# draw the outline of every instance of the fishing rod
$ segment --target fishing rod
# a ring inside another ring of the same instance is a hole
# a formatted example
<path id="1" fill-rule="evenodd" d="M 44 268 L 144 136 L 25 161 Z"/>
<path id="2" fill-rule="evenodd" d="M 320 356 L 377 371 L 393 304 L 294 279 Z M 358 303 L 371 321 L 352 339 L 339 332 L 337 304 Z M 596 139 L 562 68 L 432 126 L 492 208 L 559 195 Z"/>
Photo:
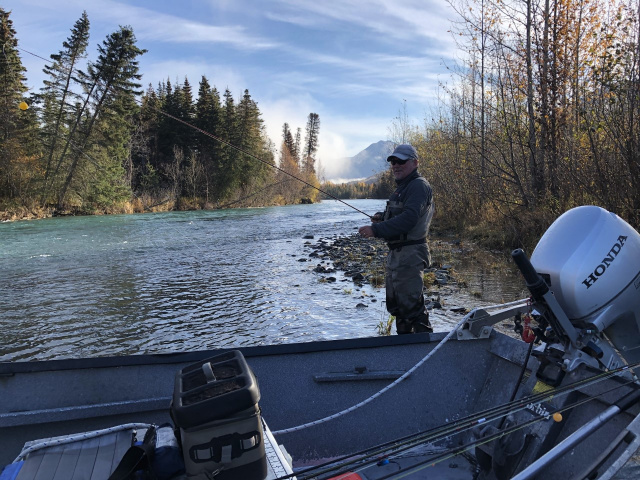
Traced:
<path id="1" fill-rule="evenodd" d="M 284 183 L 284 181 L 280 181 L 268 185 L 262 188 L 260 192 L 257 192 L 247 196 L 245 196 L 239 199 L 216 207 L 218 209 L 223 209 L 235 204 L 253 197 L 257 195 L 266 189 L 274 187 Z"/>
<path id="2" fill-rule="evenodd" d="M 303 475 L 314 472 L 318 475 L 337 470 L 346 466 L 361 462 L 368 457 L 379 456 L 390 450 L 403 451 L 424 443 L 441 440 L 453 434 L 461 433 L 481 424 L 486 424 L 492 421 L 497 420 L 509 414 L 524 410 L 529 405 L 541 402 L 570 393 L 578 388 L 592 385 L 629 370 L 640 368 L 640 362 L 605 372 L 600 373 L 564 386 L 529 396 L 475 413 L 451 423 L 375 446 L 311 468 L 305 471 L 301 471 L 296 474 L 300 479 L 311 478 Z M 294 475 L 292 475 L 277 478 L 277 480 L 283 480 Z M 373 460 L 369 463 L 374 463 L 379 460 Z"/>
<path id="3" fill-rule="evenodd" d="M 371 219 L 374 217 L 368 214 L 354 206 L 319 188 L 293 174 L 254 155 L 235 145 L 192 124 L 158 108 L 148 105 L 147 107 L 165 116 L 183 124 L 243 154 L 275 169 L 291 177 L 329 197 L 353 209 Z M 43 60 L 49 64 L 51 61 L 20 47 L 15 47 L 26 53 Z M 142 106 L 140 99 L 135 102 Z"/>
<path id="4" fill-rule="evenodd" d="M 411 466 L 389 474 L 376 480 L 387 480 L 391 479 L 398 480 L 407 476 L 413 474 L 430 467 L 468 451 L 475 447 L 486 444 L 534 424 L 538 423 L 549 418 L 544 416 L 540 416 L 519 424 L 514 425 L 506 429 L 487 436 L 478 441 L 473 441 L 445 452 L 436 457 L 423 460 Z M 621 388 L 635 383 L 634 379 L 628 381 L 610 389 L 591 396 L 550 412 L 553 415 L 558 414 L 585 404 L 600 397 L 615 391 Z M 631 396 L 637 396 L 637 391 L 634 391 L 620 399 L 614 403 L 623 403 Z"/>
<path id="5" fill-rule="evenodd" d="M 549 418 L 545 416 L 541 416 L 522 423 L 516 424 L 498 432 L 449 450 L 434 457 L 430 457 L 394 472 L 379 478 L 377 480 L 400 479 L 417 472 L 467 452 L 472 448 L 489 443 L 500 438 Z M 337 479 L 336 475 L 344 475 L 363 471 L 374 464 L 396 458 L 398 454 L 432 441 L 428 439 L 403 448 L 394 450 L 391 448 L 379 455 L 374 459 L 361 459 L 341 465 L 337 468 L 332 469 L 305 476 L 307 472 L 311 473 L 312 469 L 296 473 L 298 480 L 306 480 L 326 478 Z M 552 412 L 551 415 L 567 411 L 625 386 L 635 383 L 632 379 L 627 382 L 600 393 L 565 406 Z M 349 465 L 360 464 L 355 470 L 348 470 Z M 332 477 L 323 477 L 326 473 L 331 473 Z M 635 391 L 630 395 L 636 395 Z M 337 472 L 334 470 L 342 470 Z"/>
<path id="6" fill-rule="evenodd" d="M 308 186 L 333 199 L 338 201 L 373 220 L 373 216 L 368 214 L 354 206 L 321 189 L 302 179 L 271 163 L 264 160 L 253 154 L 248 152 L 237 146 L 190 123 L 185 121 L 162 110 L 152 106 L 147 106 L 155 111 L 187 126 L 243 154 L 275 169 L 295 179 Z"/>

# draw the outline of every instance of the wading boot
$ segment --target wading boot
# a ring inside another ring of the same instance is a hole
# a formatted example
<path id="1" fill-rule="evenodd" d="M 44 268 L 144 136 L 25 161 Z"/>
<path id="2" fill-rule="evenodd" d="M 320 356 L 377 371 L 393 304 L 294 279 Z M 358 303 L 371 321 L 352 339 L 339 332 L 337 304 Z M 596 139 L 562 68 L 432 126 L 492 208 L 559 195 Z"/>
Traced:
<path id="1" fill-rule="evenodd" d="M 404 319 L 396 318 L 396 327 L 397 333 L 398 335 L 405 334 L 409 334 L 414 333 L 413 326 L 414 325 L 411 321 Z"/>
<path id="2" fill-rule="evenodd" d="M 425 332 L 432 333 L 433 329 L 430 323 L 429 318 L 428 312 L 426 312 L 419 316 L 412 324 L 414 333 L 421 333 Z"/>

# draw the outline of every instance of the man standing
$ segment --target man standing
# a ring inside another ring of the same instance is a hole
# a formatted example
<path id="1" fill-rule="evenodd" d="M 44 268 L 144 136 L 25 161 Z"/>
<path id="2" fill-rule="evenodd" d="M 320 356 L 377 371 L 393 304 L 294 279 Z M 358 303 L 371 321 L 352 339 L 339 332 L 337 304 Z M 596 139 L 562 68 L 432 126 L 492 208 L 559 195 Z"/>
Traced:
<path id="1" fill-rule="evenodd" d="M 400 144 L 388 158 L 397 187 L 387 203 L 385 211 L 374 215 L 371 225 L 360 227 L 359 234 L 366 238 L 375 237 L 384 238 L 390 248 L 386 263 L 386 300 L 388 312 L 396 317 L 397 334 L 433 332 L 425 305 L 423 291 L 423 271 L 430 266 L 431 260 L 427 240 L 428 231 L 434 210 L 432 191 L 428 181 L 418 173 L 418 156 L 415 148 L 407 144 Z"/>

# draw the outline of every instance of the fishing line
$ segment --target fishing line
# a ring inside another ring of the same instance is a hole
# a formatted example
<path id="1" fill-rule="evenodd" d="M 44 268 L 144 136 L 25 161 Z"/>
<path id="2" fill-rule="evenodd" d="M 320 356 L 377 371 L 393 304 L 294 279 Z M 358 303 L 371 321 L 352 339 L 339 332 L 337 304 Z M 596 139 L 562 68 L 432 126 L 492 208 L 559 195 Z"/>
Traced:
<path id="1" fill-rule="evenodd" d="M 443 439 L 453 434 L 461 433 L 481 424 L 487 424 L 492 421 L 497 420 L 509 414 L 518 412 L 526 409 L 528 405 L 539 403 L 574 391 L 579 387 L 584 387 L 593 385 L 624 372 L 633 370 L 640 367 L 640 361 L 638 363 L 621 367 L 607 372 L 603 372 L 558 388 L 535 394 L 482 411 L 470 415 L 449 424 L 443 425 L 430 430 L 414 434 L 345 456 L 339 459 L 316 466 L 306 471 L 298 472 L 299 475 L 311 472 L 328 466 L 340 464 L 326 470 L 332 471 L 347 465 L 360 462 L 366 457 L 383 454 L 390 449 L 402 447 L 399 451 L 403 451 L 421 444 Z M 339 463 L 357 456 L 361 457 L 344 463 Z M 279 477 L 283 479 L 288 477 Z"/>
<path id="2" fill-rule="evenodd" d="M 194 125 L 153 106 L 147 105 L 147 107 L 163 115 L 187 126 L 243 154 L 253 159 L 271 167 L 291 177 L 329 197 L 344 204 L 371 219 L 373 216 L 368 214 L 354 206 L 319 188 L 289 172 L 254 155 L 233 144 Z M 22 51 L 43 60 L 49 64 L 51 61 L 22 48 L 16 47 Z M 142 107 L 142 100 L 134 99 L 138 105 Z"/>
<path id="3" fill-rule="evenodd" d="M 266 161 L 221 138 L 214 135 L 194 125 L 153 106 L 149 106 L 147 107 L 189 127 L 243 154 L 275 169 L 291 177 L 329 197 L 340 202 L 366 216 L 372 220 L 373 216 L 366 213 L 356 207 L 317 187 L 277 166 Z M 137 99 L 136 102 L 141 103 Z"/>

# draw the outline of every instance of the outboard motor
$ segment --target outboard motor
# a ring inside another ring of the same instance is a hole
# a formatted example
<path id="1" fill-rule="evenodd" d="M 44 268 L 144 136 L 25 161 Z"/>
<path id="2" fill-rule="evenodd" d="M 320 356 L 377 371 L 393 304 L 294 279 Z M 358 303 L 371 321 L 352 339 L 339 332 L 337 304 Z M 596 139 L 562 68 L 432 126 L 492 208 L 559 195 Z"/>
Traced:
<path id="1" fill-rule="evenodd" d="M 604 345 L 594 334 L 603 332 L 624 359 L 629 363 L 640 362 L 640 234 L 617 215 L 595 206 L 581 206 L 568 211 L 558 218 L 541 238 L 531 257 L 531 263 L 548 285 L 559 305 L 578 332 L 577 346 L 599 358 Z"/>
<path id="2" fill-rule="evenodd" d="M 539 345 L 529 350 L 537 361 L 528 364 L 533 372 L 519 387 L 518 398 L 574 384 L 607 370 L 612 370 L 640 362 L 640 234 L 617 215 L 595 206 L 583 206 L 568 211 L 559 217 L 542 236 L 529 260 L 520 248 L 511 254 L 523 275 L 531 295 L 526 305 L 521 304 L 491 316 L 482 311 L 468 325 L 468 333 L 477 332 L 479 327 L 497 322 L 510 312 L 517 314 L 517 325 L 522 314 L 536 321 L 537 325 L 533 330 Z M 550 449 L 564 437 L 574 432 L 575 426 L 587 421 L 592 413 L 573 413 L 577 404 L 590 398 L 586 391 L 575 391 L 567 395 L 552 395 L 541 401 L 532 402 L 523 409 L 512 413 L 499 423 L 486 425 L 476 434 L 480 438 L 510 430 L 497 440 L 480 446 L 475 451 L 482 470 L 481 480 L 507 480 L 520 471 L 522 478 L 532 478 L 525 468 L 544 455 L 546 461 L 556 462 L 554 478 L 566 478 L 575 467 L 568 458 L 561 462 L 563 447 Z M 614 393 L 609 399 L 599 398 L 600 405 L 619 411 L 638 402 L 638 379 L 630 368 L 609 379 L 607 385 Z M 584 442 L 580 447 L 593 450 L 594 465 L 578 465 L 583 471 L 577 478 L 593 478 L 611 452 L 600 453 L 594 443 Z M 607 420 L 597 420 L 596 425 L 575 434 L 586 435 Z M 511 429 L 537 418 L 544 419 L 525 428 Z M 551 420 L 553 412 L 562 412 L 561 423 Z M 543 467 L 532 466 L 536 474 Z M 590 405 L 594 412 L 602 411 Z"/>

